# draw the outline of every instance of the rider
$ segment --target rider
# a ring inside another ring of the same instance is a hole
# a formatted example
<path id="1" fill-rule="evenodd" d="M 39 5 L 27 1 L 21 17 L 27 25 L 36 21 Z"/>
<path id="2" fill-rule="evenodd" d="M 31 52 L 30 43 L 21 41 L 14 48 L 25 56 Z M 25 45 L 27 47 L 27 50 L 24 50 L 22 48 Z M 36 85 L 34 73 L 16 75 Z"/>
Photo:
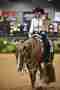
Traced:
<path id="1" fill-rule="evenodd" d="M 43 25 L 43 18 L 42 17 L 44 13 L 44 10 L 39 8 L 35 8 L 33 11 L 34 16 L 31 21 L 31 24 L 29 32 L 29 37 L 31 37 L 31 34 L 37 33 L 41 33 L 39 32 L 42 31 Z"/>
<path id="2" fill-rule="evenodd" d="M 47 32 L 45 30 L 47 29 L 43 30 L 43 20 L 44 22 L 43 18 L 44 14 L 44 10 L 39 8 L 36 8 L 33 10 L 34 16 L 31 21 L 31 24 L 29 32 L 29 37 L 30 39 L 31 35 L 36 33 L 40 35 L 41 36 L 42 36 L 41 40 L 42 38 L 44 45 L 44 52 L 43 59 L 44 63 L 48 63 L 49 62 L 50 50 L 50 44 L 48 40 Z"/>
<path id="3" fill-rule="evenodd" d="M 42 39 L 44 44 L 44 61 L 47 62 L 48 60 L 48 58 L 50 54 L 50 48 L 48 40 L 47 36 L 48 38 L 46 30 L 42 30 L 44 29 L 43 24 L 43 23 L 45 19 L 44 14 L 45 14 L 43 9 L 37 8 L 36 8 L 33 10 L 34 16 L 32 19 L 30 28 L 29 33 L 29 37 L 31 37 L 31 34 L 38 33 L 41 37 L 42 35 Z M 47 48 L 46 49 L 45 44 L 47 44 L 46 42 L 47 40 L 48 44 Z M 45 58 L 47 55 L 47 60 L 45 60 Z"/>

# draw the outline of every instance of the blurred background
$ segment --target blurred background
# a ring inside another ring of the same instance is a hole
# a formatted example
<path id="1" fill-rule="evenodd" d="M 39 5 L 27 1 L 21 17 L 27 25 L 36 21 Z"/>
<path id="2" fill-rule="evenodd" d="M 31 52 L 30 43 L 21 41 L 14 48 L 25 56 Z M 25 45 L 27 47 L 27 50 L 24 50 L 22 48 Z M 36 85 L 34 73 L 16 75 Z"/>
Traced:
<path id="1" fill-rule="evenodd" d="M 33 16 L 32 11 L 32 9 L 39 6 L 40 7 L 44 9 L 46 13 L 47 15 L 48 13 L 48 35 L 49 39 L 51 39 L 53 43 L 54 47 L 54 51 L 55 55 L 54 54 L 54 59 L 53 63 L 56 75 L 56 82 L 52 84 L 50 85 L 52 85 L 50 89 L 46 89 L 49 90 L 60 90 L 60 69 L 59 71 L 60 65 L 60 5 L 59 0 L 0 0 L 0 90 L 9 90 L 13 89 L 18 90 L 16 89 L 21 90 L 32 90 L 31 87 L 31 82 L 28 74 L 27 73 L 23 73 L 17 72 L 16 67 L 16 40 L 23 40 L 28 38 L 28 34 L 30 26 L 30 23 Z"/>
<path id="2" fill-rule="evenodd" d="M 47 30 L 49 38 L 55 42 L 57 41 L 57 45 L 56 46 L 60 48 L 60 42 L 59 44 L 60 36 L 60 9 L 59 0 L 47 0 L 49 1 L 45 0 L 0 0 L 0 36 L 1 38 L 5 37 L 3 38 L 8 38 L 8 40 L 14 42 L 14 44 L 16 40 L 19 39 L 23 39 L 28 38 L 28 34 L 30 26 L 30 23 L 33 16 L 32 11 L 32 9 L 39 6 L 44 9 L 47 14 L 48 12 L 48 32 Z M 59 48 L 58 50 L 60 50 Z"/>

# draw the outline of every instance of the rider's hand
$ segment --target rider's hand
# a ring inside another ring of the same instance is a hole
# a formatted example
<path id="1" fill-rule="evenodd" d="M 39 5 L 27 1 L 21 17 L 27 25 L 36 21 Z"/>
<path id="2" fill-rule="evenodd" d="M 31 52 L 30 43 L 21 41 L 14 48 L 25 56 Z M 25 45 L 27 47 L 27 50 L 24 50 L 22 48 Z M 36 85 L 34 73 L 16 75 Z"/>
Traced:
<path id="1" fill-rule="evenodd" d="M 29 34 L 29 38 L 31 38 L 31 34 Z"/>

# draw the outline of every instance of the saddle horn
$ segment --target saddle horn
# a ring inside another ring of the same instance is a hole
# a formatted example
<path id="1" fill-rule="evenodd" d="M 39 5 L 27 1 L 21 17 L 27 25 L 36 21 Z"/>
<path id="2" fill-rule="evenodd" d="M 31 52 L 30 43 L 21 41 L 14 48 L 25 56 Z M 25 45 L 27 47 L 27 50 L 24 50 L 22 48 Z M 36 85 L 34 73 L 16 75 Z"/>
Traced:
<path id="1" fill-rule="evenodd" d="M 40 38 L 41 39 L 42 38 L 41 35 L 37 34 L 33 34 L 32 37 L 32 38 L 36 37 L 34 38 Z"/>

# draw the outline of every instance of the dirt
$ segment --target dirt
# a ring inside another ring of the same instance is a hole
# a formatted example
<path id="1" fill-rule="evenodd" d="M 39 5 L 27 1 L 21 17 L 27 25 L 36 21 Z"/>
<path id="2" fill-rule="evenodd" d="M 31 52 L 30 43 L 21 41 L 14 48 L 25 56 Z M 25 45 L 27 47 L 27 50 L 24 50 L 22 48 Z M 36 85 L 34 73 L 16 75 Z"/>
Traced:
<path id="1" fill-rule="evenodd" d="M 31 82 L 29 76 L 29 74 L 27 73 L 23 73 L 17 72 L 16 65 L 16 61 L 15 54 L 0 54 L 0 90 L 32 90 L 31 86 Z M 56 82 L 51 84 L 49 87 L 51 88 L 45 90 L 60 90 L 60 69 L 59 71 L 60 67 L 60 54 L 56 54 L 54 58 L 54 66 L 56 74 Z"/>

